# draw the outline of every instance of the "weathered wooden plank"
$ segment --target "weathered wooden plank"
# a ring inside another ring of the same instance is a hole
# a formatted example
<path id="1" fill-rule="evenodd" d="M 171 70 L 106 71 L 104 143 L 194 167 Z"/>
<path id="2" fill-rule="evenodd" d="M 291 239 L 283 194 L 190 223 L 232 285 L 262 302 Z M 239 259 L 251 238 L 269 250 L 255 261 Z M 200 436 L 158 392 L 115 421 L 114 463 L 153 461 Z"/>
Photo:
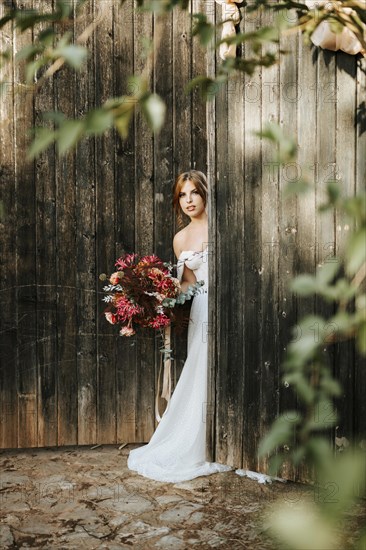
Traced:
<path id="1" fill-rule="evenodd" d="M 262 334 L 261 342 L 262 348 L 262 359 L 260 364 L 261 382 L 260 397 L 259 434 L 262 439 L 278 414 L 279 408 L 279 390 L 278 386 L 279 370 L 279 325 L 284 309 L 279 302 L 280 260 L 279 248 L 286 240 L 286 233 L 285 228 L 289 225 L 295 225 L 295 216 L 296 208 L 294 204 L 286 204 L 286 216 L 281 210 L 279 190 L 282 184 L 278 171 L 271 166 L 274 151 L 273 144 L 263 139 L 262 144 L 262 195 L 261 218 L 262 251 L 261 272 L 261 285 L 260 290 Z M 262 71 L 262 89 L 261 93 L 262 107 L 262 128 L 270 122 L 279 122 L 287 133 L 289 130 L 289 120 L 292 120 L 292 130 L 296 130 L 296 104 L 289 103 L 284 110 L 283 96 L 279 92 L 279 88 L 296 79 L 296 54 L 283 59 L 279 69 L 277 64 Z M 266 50 L 278 54 L 278 48 L 288 46 L 292 52 L 296 51 L 296 37 L 288 40 L 286 44 L 266 46 Z M 269 26 L 274 24 L 274 14 L 262 14 L 261 21 L 261 26 Z M 258 460 L 258 468 L 260 472 L 268 472 L 268 460 L 266 456 Z"/>
<path id="2" fill-rule="evenodd" d="M 298 125 L 297 132 L 298 154 L 297 177 L 308 176 L 313 186 L 312 190 L 298 197 L 298 210 L 295 239 L 288 244 L 285 256 L 286 264 L 294 270 L 293 274 L 309 273 L 314 274 L 315 270 L 316 221 L 317 217 L 316 206 L 316 181 L 317 167 L 319 160 L 317 147 L 309 147 L 308 145 L 316 140 L 317 125 L 316 127 L 318 106 L 317 99 L 317 71 L 313 61 L 314 52 L 305 44 L 301 38 L 299 42 L 299 63 L 297 97 L 298 105 Z M 293 314 L 281 322 L 280 345 L 284 350 L 283 356 L 284 358 L 287 346 L 293 338 L 291 331 L 302 318 L 314 312 L 314 297 L 296 297 L 285 287 L 283 293 L 284 305 L 297 313 L 297 317 Z M 294 410 L 301 408 L 296 404 L 297 400 L 290 386 L 281 385 L 280 398 L 281 410 Z M 286 478 L 305 481 L 309 476 L 309 472 L 304 466 L 298 471 L 286 470 Z M 296 335 L 303 337 L 297 329 Z M 299 409 L 298 414 L 302 414 Z"/>
<path id="3" fill-rule="evenodd" d="M 95 288 L 97 277 L 95 267 L 95 256 L 96 252 L 95 237 L 95 140 L 82 140 L 78 146 L 75 155 L 76 215 L 76 241 L 75 246 L 77 257 L 77 362 L 78 384 L 78 444 L 89 444 L 97 442 L 97 383 L 96 360 L 96 336 L 95 332 L 96 300 Z M 95 91 L 96 83 L 94 57 L 94 40 L 91 36 L 86 44 L 91 54 L 88 58 L 86 69 L 78 74 L 75 87 L 75 106 L 78 116 L 82 115 L 95 106 Z M 87 21 L 95 16 L 98 3 L 86 3 L 83 11 Z M 75 37 L 79 36 L 84 30 L 87 24 L 83 19 L 75 23 Z"/>
<path id="4" fill-rule="evenodd" d="M 190 32 L 191 24 L 189 14 L 181 10 L 173 10 L 173 43 L 172 47 L 173 67 L 173 166 L 172 174 L 174 181 L 180 173 L 187 171 L 192 167 L 191 120 L 192 114 L 191 96 L 184 93 L 185 86 L 191 78 L 191 53 Z M 172 330 L 172 343 L 174 351 L 174 360 L 172 364 L 172 385 L 173 391 L 183 369 L 187 354 L 187 329 L 177 336 Z M 179 229 L 174 218 L 173 227 L 173 234 L 177 233 Z M 191 301 L 185 308 L 188 316 L 191 306 Z M 185 224 L 189 223 L 189 218 L 185 216 Z M 174 257 L 174 264 L 178 260 Z"/>
<path id="5" fill-rule="evenodd" d="M 217 228 L 223 228 L 216 233 L 217 245 L 217 286 L 218 290 L 217 311 L 217 330 L 221 336 L 217 343 L 217 364 L 219 365 L 216 388 L 217 415 L 216 436 L 217 460 L 222 463 L 240 466 L 241 460 L 243 437 L 243 422 L 242 411 L 244 395 L 244 378 L 243 313 L 241 309 L 228 307 L 228 302 L 234 298 L 239 303 L 243 303 L 245 299 L 243 280 L 244 234 L 244 197 L 243 193 L 244 165 L 243 153 L 244 127 L 244 80 L 229 81 L 219 92 L 216 103 L 217 180 L 216 210 Z M 218 64 L 222 62 L 218 57 Z M 233 88 L 235 96 L 233 101 Z"/>
<path id="6" fill-rule="evenodd" d="M 115 260 L 115 204 L 116 200 L 114 163 L 115 159 L 115 135 L 111 131 L 96 140 L 96 148 L 95 152 L 96 164 L 96 232 L 97 236 L 96 247 L 96 275 L 110 269 L 112 271 Z M 109 443 L 116 442 L 116 386 L 115 382 L 116 370 L 116 340 L 119 334 L 114 330 L 114 339 L 111 334 L 113 330 L 107 330 L 107 323 L 103 314 L 103 302 L 98 299 L 98 313 L 96 317 L 97 343 L 97 378 L 98 382 L 97 393 L 97 443 Z M 104 16 L 97 30 L 95 40 L 95 58 L 96 106 L 102 105 L 113 93 L 114 64 L 105 60 L 113 60 L 114 52 L 114 16 L 115 4 L 111 7 L 109 3 L 98 3 L 97 12 Z"/>
<path id="7" fill-rule="evenodd" d="M 207 115 L 205 105 L 200 96 L 198 89 L 196 87 L 192 92 L 191 96 L 192 100 L 192 124 L 191 133 L 193 158 L 192 159 L 192 167 L 207 174 Z M 207 74 L 207 57 L 208 53 L 206 49 L 200 45 L 197 36 L 192 42 L 192 65 L 191 70 L 193 79 L 197 76 Z M 193 13 L 204 13 L 207 2 L 204 0 L 192 0 L 192 9 Z M 209 13 L 213 7 L 207 6 Z"/>
<path id="8" fill-rule="evenodd" d="M 258 74 L 250 78 L 245 76 L 244 83 L 245 118 L 244 123 L 244 151 L 245 157 L 244 175 L 245 196 L 244 205 L 244 218 L 246 222 L 244 232 L 244 293 L 245 297 L 244 314 L 244 341 L 245 349 L 244 356 L 246 361 L 244 369 L 244 401 L 245 405 L 243 435 L 243 450 L 242 467 L 254 470 L 258 468 L 257 453 L 260 438 L 258 417 L 259 413 L 261 372 L 260 367 L 263 361 L 262 346 L 262 315 L 260 298 L 261 286 L 261 268 L 262 264 L 261 249 L 262 238 L 261 233 L 262 221 L 261 223 L 262 199 L 261 183 L 262 173 L 261 140 L 253 133 L 259 130 L 259 122 L 262 117 L 261 83 Z M 256 22 L 251 15 L 244 10 L 243 28 L 246 33 L 256 29 Z M 247 44 L 244 49 L 245 55 L 251 55 Z"/>
<path id="9" fill-rule="evenodd" d="M 173 176 L 173 110 L 174 106 L 173 89 L 174 76 L 173 69 L 173 14 L 169 13 L 163 18 L 155 17 L 154 26 L 154 89 L 162 98 L 166 105 L 166 114 L 164 127 L 154 140 L 154 226 L 155 244 L 154 249 L 156 254 L 165 261 L 176 262 L 172 245 L 174 216 L 171 205 Z M 163 345 L 159 336 L 155 350 L 155 371 L 154 378 L 155 382 L 154 391 L 156 395 L 157 389 L 156 384 L 158 379 L 161 361 L 161 354 L 159 348 Z M 159 397 L 159 409 L 162 414 L 166 406 L 166 400 Z M 150 415 L 154 416 L 153 407 Z M 171 363 L 172 372 L 174 360 Z"/>
<path id="10" fill-rule="evenodd" d="M 337 100 L 336 145 L 336 171 L 335 176 L 341 185 L 344 195 L 350 197 L 354 196 L 355 182 L 356 152 L 356 135 L 354 131 L 355 111 L 357 86 L 356 77 L 357 69 L 356 58 L 340 51 L 336 57 Z M 337 423 L 336 436 L 341 437 L 345 436 L 349 440 L 353 439 L 354 431 L 354 389 L 355 385 L 354 342 L 346 341 L 335 346 L 335 374 L 341 383 L 343 394 L 336 404 L 339 416 Z M 335 235 L 335 252 L 338 257 L 344 254 L 348 233 L 347 227 L 350 219 L 336 210 L 335 217 L 336 230 Z M 333 332 L 337 327 L 329 328 Z"/>
<path id="11" fill-rule="evenodd" d="M 135 158 L 135 171 L 136 199 L 135 210 L 136 252 L 142 254 L 150 254 L 154 247 L 153 231 L 154 221 L 151 206 L 154 202 L 153 167 L 153 142 L 150 130 L 140 111 L 135 118 L 135 146 L 139 153 Z M 136 441 L 148 441 L 153 433 L 154 427 L 151 409 L 154 399 L 154 387 L 152 383 L 155 371 L 154 358 L 154 342 L 146 330 L 143 339 L 137 339 L 137 346 L 138 360 L 136 366 L 136 402 L 137 406 L 135 417 Z M 135 19 L 135 37 L 139 37 L 134 43 L 135 74 L 142 74 L 143 70 L 151 90 L 153 86 L 153 61 L 150 56 L 146 59 L 142 49 L 141 37 L 145 36 L 148 40 L 153 40 L 153 17 L 150 13 L 136 12 Z"/>
<path id="12" fill-rule="evenodd" d="M 14 200 L 16 187 L 15 172 L 15 153 L 14 102 L 16 89 L 12 78 L 13 70 L 13 58 L 8 66 L 0 70 L 1 80 L 6 82 L 6 87 L 0 97 L 0 168 L 1 172 L 0 185 L 0 315 L 0 448 L 17 447 L 17 410 L 18 406 L 16 370 L 17 366 L 17 275 L 17 265 L 15 259 L 16 218 L 16 201 Z M 10 22 L 2 31 L 0 35 L 0 46 L 2 50 L 12 50 L 12 27 Z M 0 5 L 0 17 L 4 16 L 4 6 Z"/>
<path id="13" fill-rule="evenodd" d="M 57 280 L 56 263 L 56 200 L 55 177 L 55 155 L 54 148 L 50 148 L 36 160 L 35 180 L 36 196 L 36 266 L 37 288 L 37 333 L 38 389 L 38 437 L 37 446 L 57 445 L 57 404 L 56 383 L 57 361 L 57 314 L 56 310 L 57 300 L 55 280 Z M 54 95 L 53 78 L 47 80 L 35 96 L 34 104 L 35 108 L 34 118 L 36 126 L 45 124 L 42 118 L 43 113 L 54 110 Z M 34 2 L 34 8 L 40 10 L 44 7 L 44 1 L 38 0 Z M 43 24 L 38 31 L 44 30 L 49 25 Z M 52 124 L 48 126 L 53 129 Z"/>
<path id="14" fill-rule="evenodd" d="M 174 158 L 174 177 L 187 170 L 193 167 L 192 162 L 191 126 L 192 116 L 192 103 L 191 94 L 184 94 L 184 88 L 191 78 L 191 53 L 190 30 L 191 24 L 189 15 L 186 11 L 180 10 L 174 10 L 173 17 L 173 68 L 174 78 L 173 97 L 174 101 L 173 105 L 174 109 L 173 113 L 174 119 L 173 136 Z"/>
<path id="15" fill-rule="evenodd" d="M 115 210 L 116 234 L 116 258 L 127 252 L 135 252 L 135 203 L 137 190 L 135 184 L 135 127 L 133 119 L 128 138 L 123 141 L 116 135 L 115 186 L 116 206 Z M 117 338 L 116 347 L 117 358 L 116 362 L 117 408 L 117 442 L 135 442 L 135 412 L 138 405 L 136 401 L 136 374 L 137 354 L 136 337 L 126 338 Z M 134 35 L 134 7 L 132 2 L 127 2 L 122 6 L 114 5 L 114 83 L 116 95 L 131 94 L 132 90 L 127 87 L 127 77 L 134 73 L 134 51 L 133 47 Z M 115 334 L 115 330 L 110 332 Z"/>
<path id="16" fill-rule="evenodd" d="M 77 252 L 75 247 L 76 237 L 76 219 L 75 156 L 73 152 L 57 159 L 55 176 L 56 180 L 56 220 L 57 278 L 57 364 L 58 420 L 58 445 L 75 445 L 78 441 L 78 386 L 76 333 L 77 329 L 77 284 L 76 279 L 77 269 L 76 258 Z M 54 75 L 55 85 L 55 104 L 57 109 L 64 113 L 66 117 L 72 118 L 76 117 L 75 106 L 75 72 L 66 66 Z M 65 82 L 71 83 L 66 89 Z"/>
<path id="17" fill-rule="evenodd" d="M 16 143 L 15 160 L 16 196 L 17 205 L 16 222 L 16 260 L 18 268 L 17 277 L 17 288 L 18 316 L 17 320 L 18 336 L 17 344 L 18 352 L 17 376 L 18 380 L 18 447 L 32 447 L 37 446 L 37 358 L 36 337 L 37 333 L 36 296 L 36 289 L 35 222 L 36 216 L 35 203 L 34 162 L 25 162 L 25 156 L 30 140 L 25 130 L 31 126 L 33 121 L 33 99 L 31 94 L 25 93 L 23 97 L 19 97 L 14 106 L 15 134 Z M 32 39 L 31 30 L 15 35 L 14 44 L 15 52 L 19 51 L 22 47 L 29 44 Z M 14 70 L 15 82 L 25 83 L 25 63 L 15 63 Z"/>

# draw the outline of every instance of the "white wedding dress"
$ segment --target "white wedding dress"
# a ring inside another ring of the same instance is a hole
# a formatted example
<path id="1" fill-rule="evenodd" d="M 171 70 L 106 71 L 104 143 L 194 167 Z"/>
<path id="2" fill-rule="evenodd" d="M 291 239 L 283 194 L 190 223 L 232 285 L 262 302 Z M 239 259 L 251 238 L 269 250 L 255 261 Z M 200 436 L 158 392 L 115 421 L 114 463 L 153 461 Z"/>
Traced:
<path id="1" fill-rule="evenodd" d="M 188 329 L 187 356 L 183 369 L 168 406 L 148 444 L 130 451 L 127 464 L 128 468 L 148 478 L 164 482 L 178 482 L 190 480 L 197 477 L 232 470 L 232 467 L 214 462 L 208 462 L 205 457 L 206 441 L 207 374 L 208 291 L 208 247 L 202 252 L 182 251 L 178 259 L 178 279 L 181 280 L 185 263 L 195 274 L 197 281 L 204 280 L 204 285 L 192 300 Z"/>

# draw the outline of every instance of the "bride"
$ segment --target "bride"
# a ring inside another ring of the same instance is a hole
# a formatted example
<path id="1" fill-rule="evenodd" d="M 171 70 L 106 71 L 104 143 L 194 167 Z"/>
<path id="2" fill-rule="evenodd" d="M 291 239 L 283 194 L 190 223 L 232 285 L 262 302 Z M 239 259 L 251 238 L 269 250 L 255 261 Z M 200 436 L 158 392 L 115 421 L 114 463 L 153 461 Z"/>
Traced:
<path id="1" fill-rule="evenodd" d="M 178 278 L 181 284 L 181 291 L 185 292 L 189 286 L 200 280 L 205 281 L 199 293 L 193 297 L 188 328 L 187 349 L 187 356 L 183 369 L 168 406 L 148 444 L 130 451 L 127 464 L 129 469 L 151 479 L 166 482 L 179 482 L 214 473 L 232 470 L 232 467 L 214 462 L 207 462 L 205 457 L 206 443 L 207 370 L 208 283 L 208 218 L 206 209 L 208 194 L 206 177 L 202 172 L 191 170 L 180 175 L 175 182 L 173 189 L 173 207 L 176 212 L 179 226 L 183 226 L 183 213 L 190 217 L 190 223 L 176 234 L 173 240 L 173 247 L 177 260 Z"/>

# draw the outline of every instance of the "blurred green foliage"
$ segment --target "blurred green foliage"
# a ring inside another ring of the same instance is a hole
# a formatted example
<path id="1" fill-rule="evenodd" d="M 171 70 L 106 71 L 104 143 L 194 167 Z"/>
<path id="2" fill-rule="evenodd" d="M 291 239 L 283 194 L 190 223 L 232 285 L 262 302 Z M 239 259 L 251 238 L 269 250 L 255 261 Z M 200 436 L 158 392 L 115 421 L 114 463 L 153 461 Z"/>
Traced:
<path id="1" fill-rule="evenodd" d="M 315 275 L 303 274 L 293 279 L 289 288 L 299 296 L 315 296 L 335 305 L 335 313 L 327 318 L 317 315 L 305 316 L 293 330 L 293 339 L 288 345 L 285 358 L 282 364 L 282 382 L 287 386 L 291 386 L 298 398 L 299 409 L 286 411 L 277 417 L 270 429 L 260 442 L 259 457 L 270 455 L 270 473 L 277 476 L 284 463 L 289 462 L 296 466 L 305 465 L 313 472 L 317 498 L 309 502 L 301 502 L 295 507 L 290 508 L 286 503 L 275 502 L 271 513 L 270 530 L 274 538 L 280 542 L 282 548 L 319 550 L 333 548 L 345 548 L 345 541 L 339 528 L 357 496 L 365 497 L 366 477 L 366 456 L 364 443 L 359 442 L 337 451 L 330 442 L 329 431 L 340 420 L 333 401 L 343 393 L 339 381 L 333 377 L 327 356 L 323 350 L 339 341 L 353 340 L 360 356 L 366 356 L 366 192 L 350 197 L 343 196 L 341 186 L 334 181 L 328 183 L 326 202 L 318 209 L 323 212 L 336 208 L 339 213 L 347 218 L 352 229 L 349 233 L 344 254 L 318 267 Z M 283 163 L 296 160 L 297 151 L 292 141 L 285 137 L 278 126 L 270 124 L 261 132 L 262 137 L 270 140 L 284 155 L 278 154 L 274 161 Z M 286 197 L 298 192 L 298 187 L 290 184 L 286 190 Z M 365 536 L 359 533 L 358 549 L 365 548 Z M 305 181 L 304 192 L 311 187 L 310 181 Z"/>
<path id="2" fill-rule="evenodd" d="M 249 4 L 244 2 L 241 7 L 260 21 L 263 14 L 274 12 L 274 24 L 265 26 L 256 24 L 252 31 L 225 38 L 225 42 L 244 48 L 241 56 L 226 59 L 218 64 L 215 76 L 199 75 L 185 85 L 187 93 L 198 87 L 203 100 L 212 100 L 228 79 L 242 73 L 253 75 L 258 67 L 268 67 L 279 62 L 280 56 L 288 52 L 280 48 L 281 37 L 301 30 L 307 42 L 317 26 L 324 20 L 329 20 L 337 32 L 346 27 L 353 31 L 366 48 L 362 27 L 366 22 L 366 10 L 363 0 L 335 0 L 331 3 L 316 3 L 313 9 L 300 2 L 288 1 L 275 3 L 268 0 L 257 0 Z M 53 9 L 46 8 L 38 10 L 14 7 L 14 3 L 6 3 L 3 9 L 5 14 L 0 20 L 0 29 L 11 24 L 16 32 L 33 31 L 29 43 L 17 52 L 15 62 L 25 64 L 25 85 L 36 93 L 46 78 L 50 78 L 65 64 L 77 71 L 81 71 L 88 56 L 88 48 L 80 42 L 87 42 L 83 36 L 72 43 L 72 32 L 76 22 L 83 20 L 83 8 L 89 6 L 92 0 L 56 0 Z M 130 123 L 136 110 L 140 109 L 153 132 L 159 132 L 164 124 L 166 108 L 162 99 L 147 89 L 145 75 L 131 75 L 142 89 L 132 95 L 109 99 L 101 106 L 87 113 L 82 119 L 74 121 L 62 119 L 61 113 L 47 114 L 48 120 L 54 123 L 54 128 L 44 127 L 35 129 L 35 139 L 29 151 L 29 158 L 34 158 L 54 142 L 60 155 L 70 150 L 85 136 L 98 135 L 114 127 L 123 139 L 127 137 Z M 192 13 L 192 35 L 197 37 L 203 47 L 216 49 L 220 46 L 221 40 L 217 39 L 223 22 L 212 23 L 205 13 Z M 150 11 L 161 19 L 175 9 L 189 10 L 190 0 L 135 0 L 138 11 Z M 4 49 L 0 54 L 0 67 L 5 68 L 12 58 L 11 49 Z M 304 180 L 298 182 L 298 192 L 305 190 Z M 88 37 L 94 29 L 93 24 L 85 30 Z M 352 14 L 345 13 L 342 7 L 352 7 Z M 121 6 L 134 0 L 119 0 Z M 2 90 L 7 84 L 5 80 L 0 85 L 0 96 Z M 97 14 L 94 23 L 96 28 L 98 22 Z M 153 54 L 151 47 L 149 55 Z"/>

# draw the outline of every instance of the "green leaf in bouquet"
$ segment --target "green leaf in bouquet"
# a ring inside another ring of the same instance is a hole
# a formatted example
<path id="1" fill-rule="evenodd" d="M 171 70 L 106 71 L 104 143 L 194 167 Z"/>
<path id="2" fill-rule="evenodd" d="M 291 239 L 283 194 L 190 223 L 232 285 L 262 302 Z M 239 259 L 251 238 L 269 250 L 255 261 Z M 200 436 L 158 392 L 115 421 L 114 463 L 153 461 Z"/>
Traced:
<path id="1" fill-rule="evenodd" d="M 175 298 L 164 298 L 164 299 L 161 304 L 164 307 L 168 307 L 173 308 L 175 305 L 177 301 L 177 299 Z"/>

